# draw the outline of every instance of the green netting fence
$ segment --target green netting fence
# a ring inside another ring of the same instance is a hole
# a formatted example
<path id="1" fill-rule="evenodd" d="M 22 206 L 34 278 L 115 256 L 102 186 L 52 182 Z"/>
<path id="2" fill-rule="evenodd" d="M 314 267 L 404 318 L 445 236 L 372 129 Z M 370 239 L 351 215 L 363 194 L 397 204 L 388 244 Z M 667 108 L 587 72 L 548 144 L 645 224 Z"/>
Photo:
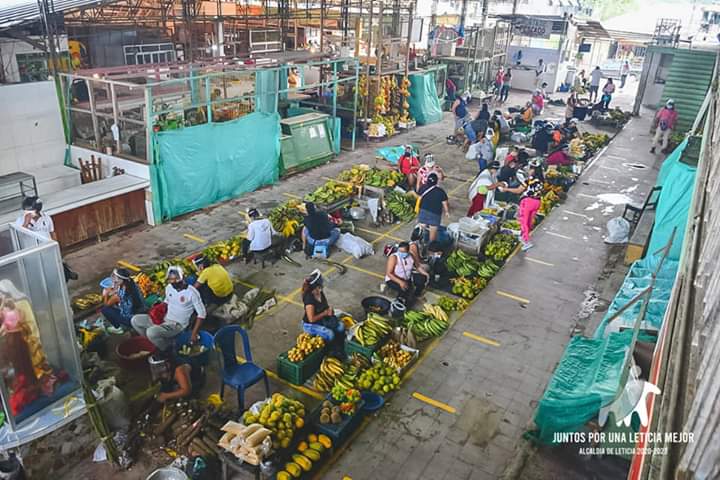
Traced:
<path id="1" fill-rule="evenodd" d="M 181 129 L 156 133 L 156 161 L 150 166 L 153 180 L 155 216 L 163 221 L 241 195 L 277 181 L 279 176 L 280 136 L 279 116 L 275 113 L 260 113 L 256 112 L 232 121 L 220 123 L 209 123 Z"/>

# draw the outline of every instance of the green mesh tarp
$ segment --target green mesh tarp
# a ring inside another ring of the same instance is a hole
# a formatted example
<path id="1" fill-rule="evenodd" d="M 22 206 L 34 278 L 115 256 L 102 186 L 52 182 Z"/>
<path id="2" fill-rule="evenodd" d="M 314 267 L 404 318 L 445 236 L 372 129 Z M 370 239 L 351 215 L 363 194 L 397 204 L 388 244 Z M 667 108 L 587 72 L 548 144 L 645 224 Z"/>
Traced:
<path id="1" fill-rule="evenodd" d="M 603 339 L 591 339 L 581 336 L 576 336 L 571 339 L 559 364 L 538 406 L 534 420 L 538 430 L 529 433 L 531 437 L 545 444 L 552 444 L 555 433 L 580 431 L 584 424 L 597 416 L 601 407 L 611 402 L 619 391 L 619 384 L 622 370 L 633 334 L 632 329 L 618 333 L 614 333 Z"/>
<path id="2" fill-rule="evenodd" d="M 657 184 L 662 186 L 658 200 L 658 205 L 656 209 L 655 220 L 647 252 L 653 253 L 664 247 L 675 229 L 675 237 L 668 258 L 675 260 L 679 260 L 683 245 L 689 208 L 693 198 L 696 172 L 696 168 L 680 161 L 683 152 L 687 144 L 687 139 L 671 153 L 664 162 L 659 173 Z"/>
<path id="3" fill-rule="evenodd" d="M 279 116 L 275 113 L 269 114 L 256 112 L 232 121 L 221 123 L 210 123 L 157 134 L 157 161 L 151 166 L 154 194 L 157 201 L 155 214 L 166 220 L 257 189 L 262 186 L 276 182 L 279 174 L 280 136 Z"/>
<path id="4" fill-rule="evenodd" d="M 434 72 L 429 72 L 422 74 L 414 74 L 409 76 L 410 82 L 410 96 L 408 102 L 410 106 L 409 110 L 411 115 L 415 120 L 417 124 L 422 125 L 438 122 L 442 120 L 442 113 L 440 101 L 437 94 Z"/>

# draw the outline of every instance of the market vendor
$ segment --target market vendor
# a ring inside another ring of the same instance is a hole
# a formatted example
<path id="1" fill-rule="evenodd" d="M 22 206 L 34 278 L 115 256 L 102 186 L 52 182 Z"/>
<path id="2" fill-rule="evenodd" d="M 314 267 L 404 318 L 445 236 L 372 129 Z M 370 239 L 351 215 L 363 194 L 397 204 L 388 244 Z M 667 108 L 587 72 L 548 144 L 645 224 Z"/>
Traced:
<path id="1" fill-rule="evenodd" d="M 430 273 L 420 265 L 417 265 L 410 252 L 410 245 L 408 241 L 399 243 L 397 251 L 389 256 L 386 265 L 385 282 L 388 287 L 398 293 L 398 298 L 403 300 L 406 305 L 410 305 L 414 299 L 420 296 L 430 279 Z"/>
<path id="2" fill-rule="evenodd" d="M 259 252 L 264 251 L 272 246 L 273 235 L 278 235 L 274 229 L 270 220 L 266 218 L 261 218 L 260 212 L 255 208 L 250 208 L 247 213 L 250 220 L 247 230 L 246 238 L 242 242 L 242 252 L 246 264 L 251 260 L 253 252 Z"/>
<path id="3" fill-rule="evenodd" d="M 569 119 L 565 128 L 564 127 L 564 132 L 565 140 L 569 143 L 573 139 L 581 137 L 581 133 L 579 130 L 579 122 L 577 118 Z"/>
<path id="4" fill-rule="evenodd" d="M 495 110 L 492 117 L 491 122 L 495 124 L 494 129 L 500 133 L 501 138 L 510 135 L 510 126 L 508 121 L 505 117 L 500 110 Z"/>
<path id="5" fill-rule="evenodd" d="M 234 286 L 230 275 L 226 269 L 218 263 L 214 263 L 204 256 L 198 256 L 193 261 L 199 273 L 194 285 L 200 294 L 204 305 L 221 305 L 225 303 L 230 299 L 234 292 Z"/>
<path id="6" fill-rule="evenodd" d="M 429 274 L 430 284 L 433 288 L 444 289 L 450 288 L 450 283 L 451 273 L 447 266 L 444 249 L 440 242 L 430 242 L 428 245 L 428 262 L 427 269 Z"/>
<path id="7" fill-rule="evenodd" d="M 531 98 L 531 105 L 534 115 L 539 115 L 544 111 L 545 98 L 540 89 L 536 89 L 533 94 Z"/>
<path id="8" fill-rule="evenodd" d="M 328 214 L 322 211 L 317 210 L 316 205 L 311 202 L 306 202 L 305 207 L 307 214 L 303 219 L 304 227 L 301 234 L 303 245 L 303 249 L 308 257 L 313 255 L 315 242 L 327 242 L 328 248 L 336 243 L 340 235 L 340 231 L 330 219 Z"/>
<path id="9" fill-rule="evenodd" d="M 160 402 L 168 402 L 190 397 L 199 392 L 204 382 L 204 374 L 202 367 L 198 366 L 194 369 L 191 364 L 185 362 L 181 362 L 172 350 L 156 352 L 153 356 L 153 363 L 162 365 L 159 377 L 160 385 L 160 392 L 156 398 Z"/>
<path id="10" fill-rule="evenodd" d="M 466 153 L 465 158 L 468 160 L 476 161 L 478 165 L 478 171 L 483 171 L 494 158 L 494 152 L 491 137 L 486 136 L 486 132 L 483 132 L 478 135 L 478 140 L 472 144 Z M 493 130 L 487 129 L 491 132 Z"/>
<path id="11" fill-rule="evenodd" d="M 417 192 L 419 192 L 427 183 L 428 176 L 433 173 L 438 177 L 439 181 L 445 180 L 445 172 L 434 160 L 434 156 L 430 153 L 424 154 L 423 162 L 423 166 L 419 168 L 418 173 Z"/>
<path id="12" fill-rule="evenodd" d="M 197 315 L 191 334 L 191 343 L 196 342 L 200 328 L 206 316 L 206 310 L 200 294 L 196 288 L 185 281 L 182 268 L 178 266 L 170 266 L 166 275 L 168 283 L 165 290 L 165 298 L 163 304 L 157 305 L 147 314 L 136 315 L 132 318 L 131 323 L 135 330 L 142 336 L 146 336 L 159 350 L 163 351 L 173 346 L 176 337 L 190 325 L 193 313 Z"/>
<path id="13" fill-rule="evenodd" d="M 531 125 L 534 117 L 534 110 L 533 112 L 532 102 L 527 102 L 524 108 L 518 113 L 514 116 L 513 122 L 515 126 L 520 126 Z"/>
<path id="14" fill-rule="evenodd" d="M 398 162 L 398 169 L 405 177 L 405 182 L 408 191 L 414 191 L 416 188 L 418 175 L 418 171 L 420 167 L 420 162 L 411 145 L 405 145 L 403 153 Z"/>
<path id="15" fill-rule="evenodd" d="M 144 298 L 139 288 L 132 278 L 130 273 L 127 269 L 120 268 L 114 269 L 111 276 L 112 282 L 112 287 L 103 290 L 103 306 L 99 312 L 117 329 L 132 329 L 131 320 L 134 315 L 146 313 L 147 311 Z"/>
<path id="16" fill-rule="evenodd" d="M 496 177 L 496 181 L 498 184 L 502 183 L 509 187 L 515 187 L 519 185 L 519 181 L 517 174 L 520 168 L 521 168 L 519 159 L 520 154 L 524 154 L 523 158 L 527 158 L 527 154 L 524 150 L 519 152 L 515 149 L 514 156 L 511 152 L 506 159 L 505 164 L 499 171 Z M 496 189 L 495 194 L 495 200 L 515 203 L 519 200 L 518 196 L 506 191 L 500 191 Z"/>
<path id="17" fill-rule="evenodd" d="M 321 336 L 330 346 L 331 353 L 344 358 L 344 324 L 335 316 L 334 311 L 329 305 L 323 290 L 324 280 L 321 272 L 317 269 L 304 279 L 302 290 L 302 296 L 304 308 L 303 331 L 311 335 Z"/>
<path id="18" fill-rule="evenodd" d="M 471 217 L 485 208 L 494 205 L 495 191 L 498 185 L 496 176 L 500 165 L 498 161 L 494 161 L 489 164 L 487 168 L 478 175 L 471 185 L 469 195 L 472 195 L 472 201 L 467 213 L 467 217 Z"/>
<path id="19" fill-rule="evenodd" d="M 532 148 L 538 151 L 539 154 L 544 155 L 547 153 L 553 140 L 553 133 L 554 129 L 552 123 L 546 123 L 543 127 L 536 131 L 533 136 L 532 143 Z"/>
<path id="20" fill-rule="evenodd" d="M 521 229 L 521 236 L 522 250 L 526 251 L 534 246 L 530 241 L 530 236 L 534 223 L 535 217 L 541 205 L 541 199 L 543 192 L 544 182 L 544 178 L 541 161 L 536 159 L 529 163 L 528 178 L 522 181 L 519 186 L 513 188 L 500 185 L 499 190 L 521 195 L 521 199 L 518 214 L 518 219 Z"/>

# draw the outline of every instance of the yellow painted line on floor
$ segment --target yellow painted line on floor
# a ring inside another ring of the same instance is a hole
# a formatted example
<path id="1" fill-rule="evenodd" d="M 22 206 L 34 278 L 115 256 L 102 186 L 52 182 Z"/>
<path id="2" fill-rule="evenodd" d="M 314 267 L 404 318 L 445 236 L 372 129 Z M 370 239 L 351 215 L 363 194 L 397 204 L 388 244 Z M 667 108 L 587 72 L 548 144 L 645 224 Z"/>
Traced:
<path id="1" fill-rule="evenodd" d="M 452 195 L 458 190 L 463 187 L 469 182 L 474 179 L 467 179 L 467 180 L 452 188 L 449 192 L 450 195 Z"/>
<path id="2" fill-rule="evenodd" d="M 373 277 L 383 279 L 384 281 L 385 276 L 369 270 L 351 264 L 347 264 L 346 267 L 353 270 L 366 274 Z"/>
<path id="3" fill-rule="evenodd" d="M 277 299 L 290 304 L 302 307 L 304 307 L 304 304 L 291 298 L 283 296 L 276 295 Z"/>
<path id="4" fill-rule="evenodd" d="M 394 232 L 407 225 L 407 223 L 401 223 L 394 226 L 371 242 L 369 243 L 373 244 L 385 238 L 393 238 L 391 237 Z"/>
<path id="5" fill-rule="evenodd" d="M 119 260 L 118 262 L 117 260 L 117 265 L 118 265 L 125 268 L 135 272 L 140 272 L 141 268 L 135 265 L 130 263 L 123 260 Z"/>
<path id="6" fill-rule="evenodd" d="M 465 331 L 464 333 L 463 331 L 463 336 L 477 341 L 484 344 L 496 347 L 500 347 L 500 343 L 485 337 L 473 334 L 469 332 Z"/>
<path id="7" fill-rule="evenodd" d="M 284 195 L 288 197 L 293 199 L 297 199 L 301 200 L 302 198 L 302 197 L 292 194 L 288 192 L 283 192 L 283 196 Z"/>
<path id="8" fill-rule="evenodd" d="M 553 267 L 555 265 L 554 264 L 540 260 L 530 257 L 525 256 L 526 260 L 531 262 L 536 263 L 541 265 Z"/>
<path id="9" fill-rule="evenodd" d="M 568 240 L 572 240 L 572 238 L 571 237 L 560 234 L 547 230 L 546 233 L 550 235 Z"/>
<path id="10" fill-rule="evenodd" d="M 527 299 L 510 293 L 498 290 L 496 293 L 497 295 L 517 301 L 521 303 L 527 304 L 531 301 Z"/>
<path id="11" fill-rule="evenodd" d="M 199 243 L 203 244 L 207 243 L 207 240 L 192 234 L 185 233 L 183 236 L 188 239 L 192 240 Z"/>
<path id="12" fill-rule="evenodd" d="M 428 397 L 417 392 L 413 392 L 412 397 L 423 402 L 452 414 L 456 414 L 456 409 L 451 406 Z"/>
<path id="13" fill-rule="evenodd" d="M 286 386 L 309 396 L 314 398 L 318 400 L 323 400 L 326 396 L 320 392 L 301 385 L 295 385 L 281 378 L 274 372 L 270 370 L 265 370 L 268 377 Z"/>
<path id="14" fill-rule="evenodd" d="M 361 228 L 356 227 L 356 230 L 362 232 L 377 236 L 383 236 L 392 240 L 399 242 L 404 241 L 404 240 L 398 237 L 393 236 L 389 234 L 379 232 L 367 229 Z"/>
<path id="15" fill-rule="evenodd" d="M 258 288 L 257 286 L 243 280 L 239 279 L 233 279 L 234 282 L 241 285 L 251 289 Z"/>

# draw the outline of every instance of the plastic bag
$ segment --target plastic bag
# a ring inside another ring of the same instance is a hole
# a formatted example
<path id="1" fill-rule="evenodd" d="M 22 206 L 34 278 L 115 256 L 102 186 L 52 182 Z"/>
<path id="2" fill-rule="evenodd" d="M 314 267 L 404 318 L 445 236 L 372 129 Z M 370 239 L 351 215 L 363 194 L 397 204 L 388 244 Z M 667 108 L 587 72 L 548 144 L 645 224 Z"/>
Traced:
<path id="1" fill-rule="evenodd" d="M 343 233 L 339 238 L 337 242 L 337 247 L 347 253 L 352 255 L 357 259 L 363 258 L 364 256 L 373 255 L 374 253 L 374 249 L 370 243 L 361 238 L 348 233 Z"/>
<path id="2" fill-rule="evenodd" d="M 624 244 L 629 241 L 630 225 L 628 221 L 622 217 L 616 217 L 607 222 L 608 235 L 605 239 L 605 243 L 610 244 Z"/>

